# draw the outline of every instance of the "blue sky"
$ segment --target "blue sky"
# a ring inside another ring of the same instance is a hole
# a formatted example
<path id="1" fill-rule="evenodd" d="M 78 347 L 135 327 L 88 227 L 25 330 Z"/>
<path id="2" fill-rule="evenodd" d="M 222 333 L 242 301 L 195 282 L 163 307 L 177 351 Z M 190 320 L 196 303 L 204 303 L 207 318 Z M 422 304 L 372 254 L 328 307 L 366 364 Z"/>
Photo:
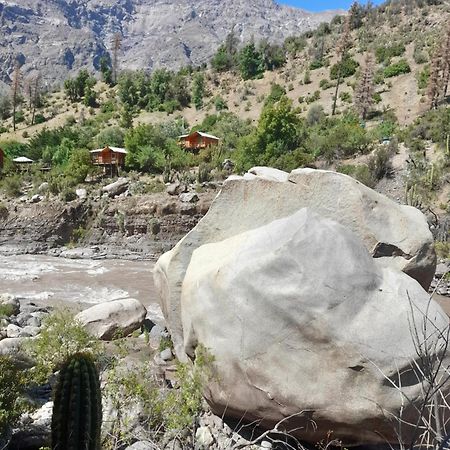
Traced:
<path id="1" fill-rule="evenodd" d="M 328 9 L 348 9 L 354 1 L 352 0 L 278 0 L 278 2 L 284 4 L 297 7 L 302 8 L 309 11 L 322 11 Z M 372 0 L 372 4 L 381 4 L 384 0 Z M 362 0 L 358 3 L 364 4 L 367 1 Z"/>

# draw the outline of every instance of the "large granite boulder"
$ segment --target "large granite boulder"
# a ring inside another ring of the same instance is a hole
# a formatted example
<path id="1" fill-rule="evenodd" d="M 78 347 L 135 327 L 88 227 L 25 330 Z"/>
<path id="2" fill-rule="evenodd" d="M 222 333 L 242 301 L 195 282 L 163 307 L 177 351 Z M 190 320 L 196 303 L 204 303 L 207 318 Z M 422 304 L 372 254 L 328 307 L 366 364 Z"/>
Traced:
<path id="1" fill-rule="evenodd" d="M 241 419 L 262 421 L 264 426 L 272 426 L 283 418 L 292 415 L 288 428 L 297 429 L 297 435 L 314 443 L 326 438 L 329 431 L 348 444 L 396 441 L 397 436 L 389 419 L 403 408 L 404 417 L 414 421 L 414 407 L 407 404 L 395 386 L 400 384 L 412 403 L 421 403 L 421 381 L 412 373 L 411 364 L 417 357 L 412 323 L 421 332 L 425 321 L 431 321 L 425 339 L 438 341 L 434 331 L 448 327 L 448 318 L 436 303 L 430 302 L 425 291 L 433 276 L 435 261 L 432 238 L 423 215 L 414 208 L 398 205 L 345 175 L 325 171 L 299 170 L 290 173 L 286 182 L 280 174 L 258 168 L 248 177 L 228 181 L 204 218 L 174 249 L 161 257 L 155 268 L 155 281 L 177 356 L 181 359 L 194 358 L 195 347 L 202 344 L 214 355 L 218 378 L 208 386 L 207 397 L 215 412 Z M 404 437 L 411 431 L 403 427 Z"/>
<path id="2" fill-rule="evenodd" d="M 75 316 L 75 319 L 81 323 L 91 334 L 103 340 L 111 340 L 117 337 L 123 337 L 140 328 L 144 322 L 147 312 L 145 307 L 136 299 L 130 298 L 126 299 L 107 302 L 95 305 L 81 312 Z"/>

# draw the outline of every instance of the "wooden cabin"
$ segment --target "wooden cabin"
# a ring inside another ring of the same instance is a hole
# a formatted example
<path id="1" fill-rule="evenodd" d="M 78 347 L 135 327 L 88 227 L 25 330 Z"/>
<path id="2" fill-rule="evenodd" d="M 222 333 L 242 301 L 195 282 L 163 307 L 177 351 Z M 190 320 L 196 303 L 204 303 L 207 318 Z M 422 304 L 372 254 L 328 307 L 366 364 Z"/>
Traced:
<path id="1" fill-rule="evenodd" d="M 179 136 L 179 145 L 183 147 L 186 150 L 197 152 L 202 149 L 211 146 L 218 145 L 220 140 L 218 137 L 205 133 L 198 131 L 196 131 L 189 134 Z"/>
<path id="2" fill-rule="evenodd" d="M 125 160 L 127 152 L 124 148 L 110 147 L 112 146 L 107 146 L 103 148 L 90 151 L 92 164 L 103 167 L 104 172 L 112 175 L 119 174 L 119 170 L 124 168 L 125 164 Z"/>

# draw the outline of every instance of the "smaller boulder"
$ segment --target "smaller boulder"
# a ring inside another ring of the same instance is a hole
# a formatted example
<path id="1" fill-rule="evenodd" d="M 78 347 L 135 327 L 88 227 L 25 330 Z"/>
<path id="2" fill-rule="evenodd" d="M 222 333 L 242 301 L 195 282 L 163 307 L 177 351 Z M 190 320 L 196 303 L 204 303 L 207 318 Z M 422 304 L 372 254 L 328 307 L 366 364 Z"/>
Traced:
<path id="1" fill-rule="evenodd" d="M 98 304 L 77 314 L 76 318 L 85 328 L 88 332 L 102 340 L 111 340 L 119 336 L 126 336 L 141 327 L 147 314 L 146 308 L 136 299 L 131 298 L 127 299 L 119 300 Z"/>
<path id="2" fill-rule="evenodd" d="M 112 198 L 119 195 L 127 190 L 129 186 L 130 182 L 128 179 L 124 178 L 120 178 L 115 182 L 110 184 L 102 188 L 102 192 L 111 198 Z"/>
<path id="3" fill-rule="evenodd" d="M 180 201 L 184 203 L 194 203 L 198 202 L 199 198 L 197 194 L 195 193 L 183 193 L 179 195 L 179 197 Z"/>
<path id="4" fill-rule="evenodd" d="M 75 193 L 79 199 L 85 199 L 87 197 L 87 193 L 86 189 L 82 188 L 78 188 L 80 189 L 76 189 Z"/>
<path id="5" fill-rule="evenodd" d="M 196 430 L 196 434 L 195 436 L 197 444 L 200 449 L 205 449 L 205 450 L 210 448 L 214 442 L 214 439 L 211 432 L 208 427 L 202 426 L 204 427 L 200 427 Z"/>
<path id="6" fill-rule="evenodd" d="M 126 449 L 124 450 L 156 450 L 157 448 L 155 445 L 147 441 L 140 441 L 136 442 L 130 446 L 126 447 Z"/>
<path id="7" fill-rule="evenodd" d="M 31 203 L 37 203 L 43 200 L 43 196 L 39 195 L 40 194 L 36 194 L 31 197 Z"/>
<path id="8" fill-rule="evenodd" d="M 49 183 L 47 182 L 42 182 L 38 188 L 38 191 L 40 194 L 45 193 L 48 191 L 49 187 Z"/>

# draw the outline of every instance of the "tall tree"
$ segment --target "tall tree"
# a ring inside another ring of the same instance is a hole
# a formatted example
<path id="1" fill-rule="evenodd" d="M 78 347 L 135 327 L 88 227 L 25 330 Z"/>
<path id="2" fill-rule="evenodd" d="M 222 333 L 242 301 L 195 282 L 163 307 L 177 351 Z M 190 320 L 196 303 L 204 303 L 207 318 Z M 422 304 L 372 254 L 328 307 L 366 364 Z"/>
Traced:
<path id="1" fill-rule="evenodd" d="M 335 115 L 336 110 L 336 106 L 339 90 L 340 85 L 342 80 L 342 69 L 343 63 L 348 54 L 348 51 L 351 46 L 351 15 L 348 15 L 345 20 L 342 34 L 337 46 L 336 52 L 339 60 L 338 67 L 338 73 L 336 85 L 335 94 L 333 98 L 332 115 Z"/>
<path id="2" fill-rule="evenodd" d="M 365 62 L 361 72 L 361 75 L 355 90 L 355 105 L 363 120 L 365 120 L 373 104 L 374 84 L 374 59 L 372 54 L 368 53 L 366 56 Z"/>
<path id="3" fill-rule="evenodd" d="M 112 80 L 115 85 L 117 82 L 118 76 L 117 78 L 118 70 L 118 53 L 121 47 L 121 37 L 120 33 L 115 33 L 113 39 L 113 69 L 112 67 L 113 73 L 113 80 Z"/>
<path id="4" fill-rule="evenodd" d="M 18 61 L 16 61 L 12 80 L 12 96 L 13 118 L 13 130 L 16 131 L 16 114 L 17 106 L 19 102 L 21 82 L 21 76 L 20 65 Z"/>

